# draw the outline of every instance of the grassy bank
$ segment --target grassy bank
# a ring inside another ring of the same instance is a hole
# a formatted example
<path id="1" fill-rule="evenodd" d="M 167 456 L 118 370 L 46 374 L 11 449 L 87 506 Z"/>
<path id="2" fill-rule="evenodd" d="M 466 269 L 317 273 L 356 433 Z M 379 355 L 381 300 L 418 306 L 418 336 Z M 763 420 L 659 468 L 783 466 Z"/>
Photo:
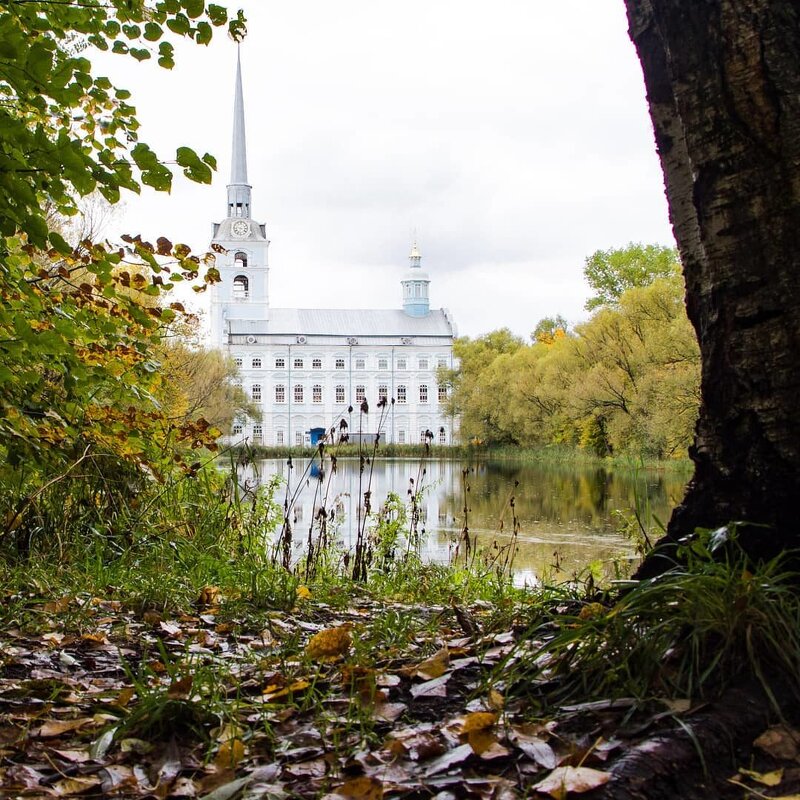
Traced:
<path id="1" fill-rule="evenodd" d="M 589 581 L 524 590 L 513 588 L 504 562 L 477 552 L 441 567 L 419 563 L 409 519 L 382 518 L 366 534 L 370 552 L 362 577 L 353 577 L 353 553 L 342 552 L 333 541 L 285 567 L 281 562 L 282 514 L 268 492 L 238 497 L 212 474 L 202 490 L 173 485 L 162 499 L 173 525 L 140 530 L 126 543 L 104 539 L 38 542 L 26 557 L 2 561 L 0 708 L 4 758 L 0 773 L 3 796 L 272 798 L 330 798 L 431 797 L 448 789 L 474 788 L 467 798 L 564 796 L 564 785 L 575 777 L 598 787 L 615 779 L 614 767 L 650 737 L 663 739 L 676 724 L 691 728 L 694 714 L 742 674 L 765 676 L 775 669 L 794 678 L 800 668 L 800 601 L 776 562 L 751 572 L 736 555 L 715 562 L 701 541 L 692 548 L 687 566 L 617 597 Z M 775 765 L 741 753 L 743 767 L 757 777 Z M 735 762 L 703 796 L 740 797 L 722 793 Z M 777 706 L 782 700 L 763 679 Z"/>

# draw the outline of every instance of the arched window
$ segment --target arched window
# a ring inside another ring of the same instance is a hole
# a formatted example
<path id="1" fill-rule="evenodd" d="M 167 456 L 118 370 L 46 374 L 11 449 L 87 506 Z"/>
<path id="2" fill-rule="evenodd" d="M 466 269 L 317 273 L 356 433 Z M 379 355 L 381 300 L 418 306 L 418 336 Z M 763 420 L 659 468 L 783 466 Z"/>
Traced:
<path id="1" fill-rule="evenodd" d="M 247 268 L 248 264 L 248 258 L 246 253 L 241 251 L 235 252 L 234 261 L 234 267 L 238 269 L 242 269 Z"/>
<path id="2" fill-rule="evenodd" d="M 247 277 L 243 275 L 237 275 L 233 281 L 233 293 L 234 299 L 244 299 L 248 297 L 249 291 L 249 281 Z"/>

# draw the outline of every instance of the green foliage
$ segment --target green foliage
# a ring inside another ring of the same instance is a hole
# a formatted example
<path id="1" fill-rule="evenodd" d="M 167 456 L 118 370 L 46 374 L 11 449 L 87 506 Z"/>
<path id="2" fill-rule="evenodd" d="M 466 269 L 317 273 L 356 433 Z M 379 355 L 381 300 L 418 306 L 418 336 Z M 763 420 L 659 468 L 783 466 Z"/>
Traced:
<path id="1" fill-rule="evenodd" d="M 63 220 L 78 214 L 80 198 L 96 192 L 113 204 L 124 189 L 137 192 L 142 184 L 169 191 L 173 174 L 139 135 L 131 94 L 95 72 L 83 52 L 92 47 L 144 60 L 155 55 L 165 68 L 173 67 L 171 40 L 175 35 L 207 43 L 213 26 L 226 25 L 236 39 L 245 33 L 241 14 L 230 20 L 223 9 L 200 2 L 178 4 L 169 0 L 113 0 L 100 4 L 17 2 L 0 7 L 0 252 L 0 538 L 27 553 L 36 537 L 103 531 L 119 536 L 123 514 L 176 468 L 193 475 L 199 467 L 196 450 L 212 445 L 217 432 L 204 419 L 189 415 L 172 419 L 158 400 L 163 384 L 155 354 L 183 307 L 159 298 L 177 281 L 196 279 L 206 264 L 185 246 L 160 237 L 155 244 L 129 236 L 123 248 L 89 240 L 70 241 Z M 175 160 L 189 179 L 210 182 L 214 159 L 180 147 Z"/>
<path id="2" fill-rule="evenodd" d="M 586 259 L 584 270 L 584 276 L 595 294 L 586 302 L 586 309 L 591 311 L 606 306 L 611 306 L 618 303 L 623 293 L 632 288 L 649 286 L 655 280 L 680 274 L 680 264 L 677 249 L 651 244 L 631 243 L 624 248 L 618 249 L 598 250 Z"/>

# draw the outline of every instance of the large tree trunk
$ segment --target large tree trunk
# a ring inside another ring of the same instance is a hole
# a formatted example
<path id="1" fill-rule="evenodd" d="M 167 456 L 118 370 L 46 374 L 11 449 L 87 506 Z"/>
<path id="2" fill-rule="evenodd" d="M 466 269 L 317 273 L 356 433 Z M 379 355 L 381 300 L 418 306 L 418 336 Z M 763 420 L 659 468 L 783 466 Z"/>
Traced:
<path id="1" fill-rule="evenodd" d="M 702 358 L 702 403 L 692 455 L 696 470 L 683 503 L 675 510 L 658 552 L 669 553 L 669 543 L 699 527 L 712 528 L 734 520 L 757 524 L 744 527 L 743 543 L 753 556 L 767 557 L 787 547 L 800 546 L 800 169 L 800 4 L 795 0 L 626 0 L 631 34 L 642 62 L 658 152 L 662 162 L 671 217 L 684 267 L 688 313 L 698 335 Z M 665 561 L 657 556 L 644 561 L 641 577 L 660 571 Z"/>

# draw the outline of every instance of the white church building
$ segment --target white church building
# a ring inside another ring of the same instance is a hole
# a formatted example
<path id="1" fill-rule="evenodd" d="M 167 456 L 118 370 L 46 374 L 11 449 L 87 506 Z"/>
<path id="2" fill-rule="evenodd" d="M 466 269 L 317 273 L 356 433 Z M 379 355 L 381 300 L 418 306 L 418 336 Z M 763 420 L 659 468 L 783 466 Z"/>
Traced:
<path id="1" fill-rule="evenodd" d="M 431 310 L 429 303 L 430 276 L 422 268 L 420 254 L 415 242 L 409 258 L 410 264 L 400 280 L 401 306 L 395 309 L 291 309 L 270 307 L 267 225 L 253 220 L 247 168 L 241 65 L 236 68 L 231 177 L 227 190 L 227 217 L 213 226 L 212 246 L 221 280 L 211 287 L 210 330 L 211 346 L 223 349 L 235 359 L 243 388 L 261 412 L 261 418 L 235 420 L 230 441 L 275 446 L 315 445 L 325 434 L 337 441 L 343 435 L 373 440 L 378 433 L 384 442 L 407 444 L 429 441 L 447 446 L 455 441 L 458 419 L 446 414 L 447 387 L 437 383 L 437 369 L 454 366 L 453 347 L 456 328 L 446 309 Z"/>

